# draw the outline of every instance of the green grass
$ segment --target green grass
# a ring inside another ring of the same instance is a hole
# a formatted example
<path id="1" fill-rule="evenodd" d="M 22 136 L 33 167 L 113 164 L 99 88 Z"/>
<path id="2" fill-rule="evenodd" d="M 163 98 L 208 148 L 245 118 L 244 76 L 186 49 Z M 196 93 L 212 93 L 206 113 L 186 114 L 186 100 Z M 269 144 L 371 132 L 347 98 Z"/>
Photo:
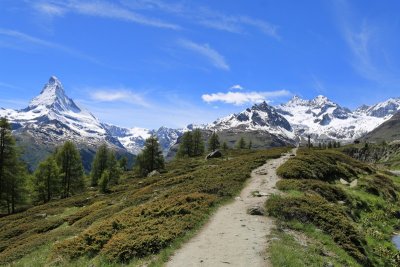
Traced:
<path id="1" fill-rule="evenodd" d="M 122 183 L 112 188 L 110 194 L 101 194 L 94 190 L 67 199 L 55 201 L 32 208 L 22 213 L 0 218 L 0 264 L 11 264 L 15 266 L 24 266 L 30 262 L 40 267 L 46 264 L 62 266 L 117 266 L 122 263 L 132 267 L 144 263 L 159 267 L 167 260 L 171 253 L 190 237 L 202 226 L 217 207 L 233 199 L 241 190 L 253 169 L 265 163 L 266 160 L 279 157 L 281 153 L 289 149 L 283 148 L 258 151 L 230 151 L 229 157 L 207 161 L 202 158 L 181 159 L 169 163 L 164 173 L 150 178 L 137 178 L 134 173 L 126 173 Z"/>
<path id="2" fill-rule="evenodd" d="M 300 150 L 297 156 L 289 160 L 278 170 L 284 179 L 278 182 L 277 186 L 284 194 L 272 197 L 266 203 L 267 212 L 278 219 L 278 229 L 288 229 L 302 233 L 315 242 L 330 244 L 326 249 L 336 257 L 321 257 L 321 253 L 311 247 L 303 248 L 294 243 L 293 238 L 287 232 L 279 231 L 275 234 L 280 238 L 272 243 L 271 258 L 279 258 L 280 253 L 287 254 L 288 262 L 275 261 L 275 266 L 303 266 L 322 266 L 328 261 L 339 266 L 359 264 L 363 266 L 400 266 L 400 254 L 391 241 L 392 233 L 400 227 L 400 223 L 398 218 L 400 209 L 399 197 L 400 179 L 390 175 L 386 170 L 379 170 L 367 164 L 351 159 L 337 151 L 331 150 L 304 150 Z M 353 188 L 339 183 L 339 178 L 344 178 L 349 181 L 357 179 L 358 185 Z M 320 167 L 326 163 L 330 167 L 325 167 L 318 172 Z M 342 263 L 335 263 L 338 259 Z"/>
<path id="3" fill-rule="evenodd" d="M 323 233 L 312 225 L 292 222 L 290 226 L 291 230 L 288 230 L 288 226 L 279 225 L 279 229 L 273 231 L 270 237 L 272 240 L 267 251 L 271 256 L 271 263 L 275 266 L 302 266 L 319 267 L 331 263 L 335 266 L 361 266 L 341 248 L 337 246 L 332 237 Z"/>

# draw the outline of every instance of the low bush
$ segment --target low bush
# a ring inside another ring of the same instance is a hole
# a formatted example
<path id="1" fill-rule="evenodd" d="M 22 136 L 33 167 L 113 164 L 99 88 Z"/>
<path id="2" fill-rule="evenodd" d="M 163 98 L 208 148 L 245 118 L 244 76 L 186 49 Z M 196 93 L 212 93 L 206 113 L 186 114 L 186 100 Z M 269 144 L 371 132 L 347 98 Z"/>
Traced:
<path id="1" fill-rule="evenodd" d="M 365 164 L 357 161 L 337 151 L 331 150 L 323 150 L 299 149 L 298 154 L 295 158 L 291 158 L 285 163 L 280 166 L 277 170 L 278 175 L 287 179 L 314 179 L 323 181 L 332 182 L 341 178 L 345 179 L 349 181 L 354 180 L 360 174 L 373 172 L 372 168 Z"/>
<path id="2" fill-rule="evenodd" d="M 313 180 L 311 179 L 309 180 L 289 179 L 286 179 L 278 181 L 277 186 L 278 189 L 283 191 L 294 190 L 310 193 L 314 193 L 324 198 L 328 201 L 333 202 L 343 201 L 348 202 L 349 200 L 347 195 L 344 190 L 340 188 L 335 185 L 326 183 L 318 180 Z"/>
<path id="3" fill-rule="evenodd" d="M 336 205 L 333 205 L 322 197 L 313 194 L 311 195 L 296 197 L 287 197 L 275 196 L 270 198 L 266 203 L 266 209 L 269 215 L 288 221 L 292 220 L 296 220 L 302 223 L 310 223 L 320 228 L 326 233 L 332 236 L 333 240 L 358 261 L 365 266 L 372 265 L 366 255 L 364 247 L 366 243 L 364 237 L 357 229 L 355 225 L 343 209 Z"/>
<path id="4" fill-rule="evenodd" d="M 381 196 L 386 200 L 392 201 L 397 201 L 398 199 L 398 194 L 399 188 L 398 186 L 394 184 L 393 180 L 388 177 L 388 176 L 381 174 L 376 174 L 371 177 L 373 178 L 368 179 L 365 189 L 368 193 L 379 196 Z"/>

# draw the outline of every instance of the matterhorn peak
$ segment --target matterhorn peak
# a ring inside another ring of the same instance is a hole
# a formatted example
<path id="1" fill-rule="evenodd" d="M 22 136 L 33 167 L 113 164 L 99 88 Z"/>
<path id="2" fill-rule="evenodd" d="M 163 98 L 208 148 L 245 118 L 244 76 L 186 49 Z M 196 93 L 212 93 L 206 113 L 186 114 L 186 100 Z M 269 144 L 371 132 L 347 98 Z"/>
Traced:
<path id="1" fill-rule="evenodd" d="M 68 110 L 76 112 L 79 112 L 80 110 L 72 100 L 66 95 L 62 84 L 59 79 L 55 76 L 50 76 L 48 83 L 45 84 L 40 94 L 31 101 L 28 108 L 31 109 L 41 106 L 54 109 L 58 111 L 64 111 Z"/>

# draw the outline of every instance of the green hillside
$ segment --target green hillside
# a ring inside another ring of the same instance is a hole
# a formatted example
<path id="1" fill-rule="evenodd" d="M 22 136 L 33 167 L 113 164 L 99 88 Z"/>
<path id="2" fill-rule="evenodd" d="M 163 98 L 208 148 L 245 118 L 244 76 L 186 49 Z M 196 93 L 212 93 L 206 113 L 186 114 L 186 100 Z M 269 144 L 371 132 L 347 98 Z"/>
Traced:
<path id="1" fill-rule="evenodd" d="M 283 148 L 267 150 L 253 151 L 249 150 L 231 151 L 223 158 L 206 161 L 202 158 L 187 158 L 173 161 L 168 164 L 164 173 L 148 178 L 137 178 L 132 172 L 125 173 L 123 182 L 111 189 L 109 194 L 101 194 L 95 189 L 89 190 L 85 193 L 61 200 L 52 201 L 44 205 L 37 206 L 24 212 L 0 218 L 0 264 L 11 264 L 15 266 L 41 266 L 45 264 L 67 266 L 88 266 L 90 262 L 98 266 L 111 266 L 117 263 L 128 263 L 133 266 L 141 262 L 163 262 L 173 248 L 192 235 L 207 219 L 215 208 L 234 197 L 240 190 L 253 169 L 263 164 L 270 158 L 276 158 L 289 149 Z"/>
<path id="2" fill-rule="evenodd" d="M 281 195 L 270 198 L 265 205 L 269 215 L 276 217 L 278 222 L 278 229 L 272 234 L 275 238 L 270 247 L 271 258 L 274 266 L 400 266 L 400 253 L 391 242 L 391 238 L 394 232 L 400 228 L 400 204 L 399 200 L 400 178 L 386 171 L 358 161 L 335 150 L 324 150 L 300 149 L 296 157 L 289 160 L 276 171 L 284 178 L 276 186 L 283 191 Z"/>

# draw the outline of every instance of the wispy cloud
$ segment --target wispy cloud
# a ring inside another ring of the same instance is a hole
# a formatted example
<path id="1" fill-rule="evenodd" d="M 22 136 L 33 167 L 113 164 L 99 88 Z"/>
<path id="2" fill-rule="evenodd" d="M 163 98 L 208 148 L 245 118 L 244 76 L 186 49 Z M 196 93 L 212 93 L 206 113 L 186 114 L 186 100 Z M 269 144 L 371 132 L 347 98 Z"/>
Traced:
<path id="1" fill-rule="evenodd" d="M 33 5 L 34 9 L 35 9 L 46 15 L 51 16 L 60 16 L 64 15 L 66 11 L 65 8 L 59 6 L 51 3 L 45 2 L 34 2 Z"/>
<path id="2" fill-rule="evenodd" d="M 181 47 L 182 47 L 188 50 L 190 50 L 206 58 L 211 64 L 220 69 L 225 70 L 229 70 L 230 68 L 224 57 L 218 52 L 210 47 L 208 44 L 199 44 L 188 40 L 182 39 L 178 42 Z"/>
<path id="3" fill-rule="evenodd" d="M 75 1 L 72 0 L 68 1 L 51 1 L 53 2 L 43 1 L 32 6 L 38 11 L 45 14 L 58 15 L 62 15 L 69 12 L 90 16 L 114 19 L 122 20 L 148 26 L 177 30 L 181 28 L 179 25 L 167 22 L 154 18 L 141 15 L 115 2 L 103 1 Z"/>
<path id="4" fill-rule="evenodd" d="M 90 89 L 90 98 L 93 100 L 103 102 L 122 102 L 129 103 L 145 107 L 150 107 L 150 104 L 144 99 L 142 95 L 136 93 L 131 90 L 127 89 Z"/>
<path id="5" fill-rule="evenodd" d="M 230 92 L 224 93 L 218 92 L 220 93 L 206 94 L 202 95 L 202 100 L 208 103 L 215 102 L 220 102 L 237 105 L 242 105 L 248 103 L 259 103 L 263 101 L 269 102 L 271 99 L 279 97 L 289 96 L 292 94 L 286 90 L 279 90 L 277 91 L 251 92 Z"/>
<path id="6" fill-rule="evenodd" d="M 220 30 L 226 31 L 234 33 L 248 33 L 249 27 L 258 30 L 264 34 L 268 36 L 279 40 L 281 38 L 278 32 L 278 26 L 270 23 L 266 21 L 242 15 L 227 15 L 220 12 L 214 11 L 207 8 L 201 8 L 199 10 L 197 22 L 207 27 L 215 29 Z"/>
<path id="7" fill-rule="evenodd" d="M 231 90 L 244 90 L 244 87 L 240 86 L 242 85 L 237 84 L 232 86 L 228 89 Z"/>
<path id="8" fill-rule="evenodd" d="M 206 6 L 201 6 L 183 1 L 176 2 L 172 1 L 152 0 L 141 0 L 133 1 L 125 0 L 123 3 L 133 9 L 148 9 L 146 10 L 156 9 L 162 12 L 169 13 L 187 19 L 189 23 L 198 24 L 208 28 L 240 34 L 247 33 L 250 29 L 255 29 L 270 37 L 277 39 L 281 38 L 278 32 L 279 27 L 267 21 L 243 15 L 230 15 L 210 8 Z"/>
<path id="9" fill-rule="evenodd" d="M 384 31 L 377 21 L 372 22 L 366 17 L 360 17 L 351 7 L 350 2 L 344 0 L 342 1 L 336 1 L 334 6 L 337 14 L 337 21 L 341 31 L 344 40 L 352 54 L 350 63 L 355 70 L 365 79 L 375 82 L 380 85 L 398 86 L 400 79 L 398 78 L 400 73 L 398 69 L 393 68 L 388 62 L 387 58 L 390 56 L 385 51 L 386 44 L 384 37 Z"/>
<path id="10" fill-rule="evenodd" d="M 14 42 L 19 42 L 28 43 L 39 46 L 55 49 L 66 53 L 72 56 L 92 62 L 98 64 L 102 64 L 100 61 L 79 51 L 57 43 L 47 41 L 18 31 L 7 29 L 0 28 L 0 36 L 6 37 L 10 39 Z M 5 44 L 8 44 L 7 47 L 12 48 L 13 46 L 7 43 L 11 41 L 6 39 Z"/>

